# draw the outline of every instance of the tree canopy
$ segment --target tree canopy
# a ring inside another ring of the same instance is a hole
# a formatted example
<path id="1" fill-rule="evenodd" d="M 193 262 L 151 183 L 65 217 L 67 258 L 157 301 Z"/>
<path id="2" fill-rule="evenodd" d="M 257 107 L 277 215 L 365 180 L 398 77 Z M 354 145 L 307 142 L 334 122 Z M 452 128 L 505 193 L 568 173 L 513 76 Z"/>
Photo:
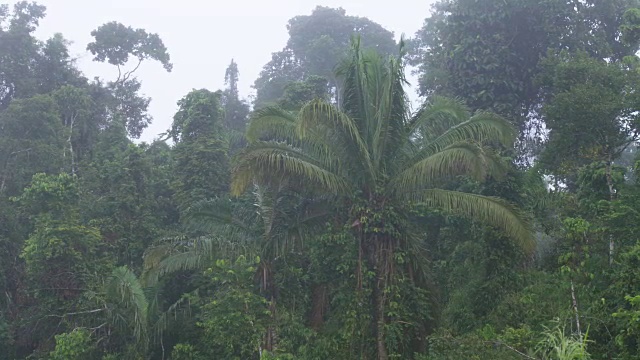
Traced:
<path id="1" fill-rule="evenodd" d="M 199 86 L 182 95 L 162 137 L 150 143 L 138 140 L 151 122 L 150 98 L 142 94 L 144 78 L 136 71 L 151 60 L 171 72 L 172 58 L 160 35 L 113 21 L 97 26 L 86 49 L 95 61 L 111 64 L 116 75 L 106 79 L 83 74 L 70 54 L 69 43 L 61 33 L 44 40 L 35 37 L 47 8 L 34 2 L 0 6 L 0 360 L 224 359 L 261 360 L 371 359 L 456 360 L 461 359 L 532 360 L 640 359 L 640 242 L 639 128 L 640 6 L 635 0 L 445 0 L 437 2 L 430 14 L 403 14 L 427 19 L 412 38 L 399 38 L 380 24 L 342 9 L 320 6 L 285 23 L 290 38 L 253 80 L 256 96 L 250 103 L 239 86 L 246 65 L 222 50 L 229 66 L 216 70 L 222 89 Z M 420 77 L 415 89 L 406 80 L 411 69 Z M 416 104 L 409 101 L 411 90 L 420 92 Z"/>

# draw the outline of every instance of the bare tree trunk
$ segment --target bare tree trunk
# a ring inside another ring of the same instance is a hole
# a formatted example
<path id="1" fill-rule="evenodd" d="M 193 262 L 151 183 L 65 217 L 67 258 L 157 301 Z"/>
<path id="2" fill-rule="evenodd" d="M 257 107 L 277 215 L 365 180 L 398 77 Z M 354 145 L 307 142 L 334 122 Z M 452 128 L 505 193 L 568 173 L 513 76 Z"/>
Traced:
<path id="1" fill-rule="evenodd" d="M 606 163 L 606 179 L 608 187 L 610 200 L 612 203 L 616 198 L 616 191 L 614 187 L 613 179 L 612 174 L 612 157 L 609 153 L 608 159 Z M 609 235 L 609 264 L 611 265 L 613 262 L 615 250 L 615 241 L 612 235 Z"/>
<path id="2" fill-rule="evenodd" d="M 74 122 L 75 124 L 75 116 L 72 116 L 70 120 L 70 129 L 69 136 L 67 141 L 69 146 L 71 165 L 71 171 L 72 175 L 75 175 L 75 162 L 73 146 L 72 141 Z"/>
<path id="3" fill-rule="evenodd" d="M 577 332 L 580 339 L 582 339 L 582 335 L 581 331 L 580 320 L 577 301 L 573 279 L 572 278 L 570 283 L 571 287 L 571 290 L 572 304 L 574 312 Z"/>

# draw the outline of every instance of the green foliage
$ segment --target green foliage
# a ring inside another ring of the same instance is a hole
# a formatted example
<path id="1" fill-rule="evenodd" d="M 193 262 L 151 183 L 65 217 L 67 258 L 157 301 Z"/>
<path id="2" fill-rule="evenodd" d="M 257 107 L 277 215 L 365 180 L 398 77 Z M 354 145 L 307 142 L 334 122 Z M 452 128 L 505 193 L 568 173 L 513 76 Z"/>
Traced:
<path id="1" fill-rule="evenodd" d="M 529 228 L 516 209 L 500 199 L 452 191 L 437 189 L 440 179 L 470 173 L 480 178 L 489 173 L 499 174 L 501 160 L 484 144 L 494 142 L 509 146 L 513 138 L 513 130 L 506 121 L 496 115 L 480 114 L 473 116 L 459 106 L 442 106 L 440 102 L 434 102 L 410 119 L 404 91 L 404 69 L 400 58 L 384 59 L 376 53 L 361 50 L 360 43 L 356 38 L 349 58 L 336 70 L 343 84 L 340 107 L 316 99 L 302 107 L 296 118 L 274 107 L 259 111 L 250 124 L 248 133 L 261 140 L 254 141 L 241 153 L 233 171 L 232 193 L 239 195 L 253 183 L 271 184 L 274 178 L 282 177 L 296 184 L 312 185 L 314 191 L 322 191 L 325 196 L 339 196 L 348 207 L 341 216 L 357 235 L 361 254 L 357 277 L 363 277 L 363 257 L 378 278 L 372 285 L 371 301 L 375 315 L 370 327 L 377 338 L 377 355 L 384 360 L 395 350 L 402 348 L 399 335 L 385 336 L 394 332 L 389 325 L 395 321 L 411 322 L 412 311 L 406 312 L 393 300 L 401 287 L 393 288 L 402 277 L 402 270 L 392 271 L 395 267 L 420 269 L 421 246 L 419 238 L 410 236 L 415 230 L 406 219 L 414 204 L 419 203 L 451 213 L 457 213 L 496 225 L 523 244 L 531 244 Z M 448 126 L 440 126 L 441 131 L 423 135 L 424 142 L 413 144 L 414 134 L 443 119 Z M 413 251 L 405 263 L 402 255 Z"/>
<path id="2" fill-rule="evenodd" d="M 121 267 L 113 270 L 111 277 L 105 285 L 106 300 L 115 305 L 110 311 L 109 317 L 112 319 L 113 325 L 120 329 L 132 334 L 142 346 L 147 341 L 148 321 L 148 301 L 140 283 L 135 275 L 130 270 L 125 267 Z"/>
<path id="3" fill-rule="evenodd" d="M 542 359 L 565 360 L 588 360 L 592 358 L 587 351 L 587 345 L 588 341 L 586 336 L 583 338 L 579 336 L 569 336 L 565 334 L 565 330 L 559 324 L 555 327 L 550 329 L 548 328 L 542 333 L 543 337 L 537 347 L 537 353 L 542 356 Z"/>
<path id="4" fill-rule="evenodd" d="M 256 357 L 260 350 L 263 336 L 267 328 L 270 315 L 267 302 L 264 298 L 254 292 L 253 277 L 260 259 L 250 260 L 241 257 L 233 262 L 219 260 L 206 271 L 206 276 L 219 288 L 213 298 L 204 305 L 204 312 L 199 321 L 199 326 L 203 328 L 205 339 L 203 339 L 208 354 L 229 359 L 244 359 Z"/>
<path id="5" fill-rule="evenodd" d="M 78 203 L 79 197 L 76 180 L 75 178 L 67 174 L 53 175 L 47 175 L 43 173 L 34 174 L 30 185 L 24 189 L 22 195 L 13 199 L 32 214 L 52 214 L 59 218 L 69 214 L 68 210 Z"/>
<path id="6" fill-rule="evenodd" d="M 173 66 L 170 62 L 170 57 L 165 46 L 160 38 L 157 34 L 149 34 L 143 29 L 134 29 L 117 22 L 109 22 L 99 27 L 90 34 L 96 39 L 86 47 L 95 56 L 94 60 L 102 62 L 107 61 L 111 64 L 119 67 L 127 64 L 130 55 L 137 58 L 139 62 L 148 59 L 152 59 L 161 63 L 167 71 L 171 71 Z M 125 74 L 123 80 L 127 79 L 129 75 Z"/>
<path id="7" fill-rule="evenodd" d="M 177 112 L 174 116 L 174 120 L 170 132 L 167 134 L 172 138 L 174 142 L 185 141 L 192 141 L 200 137 L 220 135 L 222 119 L 222 111 L 220 105 L 220 98 L 221 94 L 212 92 L 204 89 L 194 90 L 181 99 L 178 103 L 179 108 Z"/>
<path id="8" fill-rule="evenodd" d="M 555 60 L 549 66 L 549 84 L 553 97 L 543 110 L 546 126 L 550 129 L 549 139 L 541 158 L 541 163 L 549 170 L 561 176 L 575 173 L 578 168 L 594 162 L 603 161 L 611 162 L 635 139 L 637 122 L 635 110 L 640 103 L 636 94 L 627 90 L 637 87 L 637 72 L 625 70 L 615 63 L 608 63 L 587 57 L 583 54 L 575 57 L 561 57 Z M 600 101 L 594 102 L 594 97 Z"/>
<path id="9" fill-rule="evenodd" d="M 188 344 L 177 344 L 173 347 L 170 358 L 172 360 L 196 360 L 201 359 L 199 352 L 195 350 L 193 346 Z"/>
<path id="10" fill-rule="evenodd" d="M 640 43 L 640 9 L 636 8 L 631 8 L 624 13 L 623 18 L 623 22 L 620 28 L 625 43 L 634 45 Z"/>
<path id="11" fill-rule="evenodd" d="M 132 78 L 109 84 L 112 100 L 111 98 L 108 109 L 116 114 L 114 121 L 125 125 L 129 135 L 134 138 L 139 138 L 146 127 L 151 123 L 152 119 L 147 112 L 151 99 L 143 96 L 139 95 L 141 84 L 136 78 Z"/>
<path id="12" fill-rule="evenodd" d="M 85 329 L 77 329 L 69 333 L 60 334 L 55 336 L 56 344 L 55 350 L 50 353 L 50 360 L 82 360 L 89 359 L 94 349 L 90 333 Z"/>
<path id="13" fill-rule="evenodd" d="M 291 82 L 285 87 L 284 92 L 279 101 L 279 105 L 284 109 L 293 111 L 298 110 L 303 107 L 307 103 L 316 99 L 322 99 L 327 100 L 329 96 L 328 82 L 326 78 L 313 75 L 303 81 Z"/>
<path id="14" fill-rule="evenodd" d="M 287 47 L 274 54 L 255 82 L 255 111 L 240 97 L 238 64 L 231 59 L 222 91 L 192 90 L 181 99 L 166 138 L 149 144 L 134 142 L 151 122 L 150 99 L 140 94 L 142 84 L 134 75 L 143 61 L 155 60 L 171 71 L 169 53 L 158 35 L 112 22 L 95 29 L 89 49 L 95 60 L 116 65 L 120 74 L 114 81 L 88 80 L 75 65 L 66 39 L 59 33 L 46 40 L 34 37 L 47 9 L 29 1 L 0 6 L 0 344 L 0 359 L 344 359 L 611 359 L 632 360 L 640 357 L 640 243 L 640 188 L 636 180 L 639 71 L 638 0 L 442 0 L 409 44 L 368 19 L 347 15 L 346 10 L 321 7 L 289 21 Z M 423 102 L 412 113 L 408 98 L 405 64 L 416 65 Z"/>
<path id="15" fill-rule="evenodd" d="M 418 360 L 432 360 L 479 359 L 514 360 L 523 358 L 520 355 L 502 346 L 499 342 L 486 339 L 481 336 L 475 334 L 471 334 L 461 337 L 456 337 L 449 333 L 445 333 L 435 335 L 430 338 L 428 355 L 420 355 L 415 358 Z"/>
<path id="16" fill-rule="evenodd" d="M 250 112 L 249 105 L 246 101 L 240 99 L 238 88 L 239 74 L 237 63 L 232 59 L 231 63 L 225 73 L 225 84 L 227 87 L 224 91 L 222 100 L 224 107 L 225 117 L 224 122 L 226 127 L 232 130 L 240 132 L 244 132 L 249 112 Z"/>
<path id="17" fill-rule="evenodd" d="M 223 195 L 228 190 L 229 148 L 229 142 L 223 130 L 223 113 L 220 102 L 221 93 L 214 93 L 203 89 L 193 91 L 178 102 L 179 110 L 175 115 L 172 127 L 168 134 L 177 142 L 174 152 L 176 180 L 173 185 L 179 205 L 184 209 L 198 200 L 209 199 Z"/>
<path id="18" fill-rule="evenodd" d="M 639 44 L 633 41 L 633 10 L 623 17 L 628 9 L 638 5 L 636 0 L 589 1 L 573 0 L 490 0 L 484 1 L 466 0 L 438 1 L 434 6 L 433 11 L 412 41 L 410 63 L 418 68 L 420 94 L 427 96 L 434 94 L 461 98 L 474 110 L 491 110 L 507 117 L 520 131 L 521 146 L 516 150 L 527 163 L 540 150 L 543 125 L 537 114 L 546 101 L 536 80 L 543 70 L 539 63 L 549 55 L 567 51 L 571 53 L 585 51 L 598 60 L 621 60 L 626 56 L 634 56 Z M 624 33 L 628 34 L 629 41 L 623 41 Z"/>
<path id="19" fill-rule="evenodd" d="M 311 15 L 297 16 L 289 20 L 288 26 L 289 38 L 287 45 L 283 50 L 272 54 L 272 60 L 265 65 L 254 85 L 257 93 L 254 106 L 258 108 L 276 102 L 283 97 L 284 104 L 289 104 L 296 97 L 300 95 L 300 89 L 291 88 L 290 83 L 297 82 L 296 87 L 305 87 L 304 83 L 310 81 L 315 92 L 318 88 L 316 76 L 323 77 L 328 80 L 329 88 L 336 89 L 339 84 L 334 75 L 334 68 L 349 50 L 351 38 L 356 34 L 362 38 L 364 48 L 376 49 L 380 54 L 389 55 L 395 53 L 396 45 L 392 33 L 376 23 L 366 18 L 346 15 L 346 11 L 341 8 L 337 9 L 319 6 L 312 11 Z M 298 95 L 294 97 L 292 93 L 293 89 Z M 289 95 L 285 90 L 289 87 Z M 294 101 L 298 105 L 302 104 Z"/>
<path id="20" fill-rule="evenodd" d="M 38 172 L 55 173 L 61 168 L 64 148 L 64 130 L 57 111 L 55 101 L 49 96 L 41 95 L 30 98 L 13 101 L 5 112 L 0 113 L 0 126 L 2 130 L 0 137 L 0 163 L 3 167 L 0 183 L 0 191 L 10 196 L 17 195 L 28 183 L 33 175 Z"/>
<path id="21" fill-rule="evenodd" d="M 627 295 L 625 299 L 628 303 L 631 309 L 622 309 L 612 314 L 613 318 L 619 318 L 624 322 L 623 329 L 616 337 L 616 342 L 623 352 L 630 356 L 629 351 L 634 352 L 638 349 L 629 348 L 629 345 L 638 344 L 638 337 L 640 334 L 638 325 L 637 325 L 640 320 L 640 312 L 638 312 L 638 305 L 640 305 L 640 297 Z"/>

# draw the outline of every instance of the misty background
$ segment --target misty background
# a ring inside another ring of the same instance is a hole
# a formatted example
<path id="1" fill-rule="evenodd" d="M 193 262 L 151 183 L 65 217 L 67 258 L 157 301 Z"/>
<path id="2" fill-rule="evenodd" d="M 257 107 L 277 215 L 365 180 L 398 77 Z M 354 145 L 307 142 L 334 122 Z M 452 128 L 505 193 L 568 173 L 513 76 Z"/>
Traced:
<path id="1" fill-rule="evenodd" d="M 106 63 L 93 62 L 91 54 L 86 51 L 86 45 L 93 40 L 90 32 L 106 22 L 116 21 L 135 28 L 143 28 L 150 33 L 158 33 L 169 50 L 174 67 L 172 73 L 167 73 L 159 63 L 150 61 L 143 64 L 136 74 L 142 83 L 142 92 L 153 99 L 148 110 L 154 119 L 152 124 L 145 130 L 140 140 L 150 141 L 169 128 L 173 115 L 177 109 L 176 102 L 193 88 L 219 89 L 224 87 L 224 72 L 232 57 L 238 64 L 240 72 L 239 87 L 241 96 L 250 100 L 254 92 L 251 86 L 263 67 L 271 58 L 271 54 L 285 47 L 288 37 L 286 25 L 289 19 L 298 15 L 309 15 L 316 6 L 343 7 L 348 15 L 366 17 L 393 32 L 397 41 L 402 34 L 409 38 L 421 27 L 425 14 L 429 13 L 433 1 L 403 0 L 390 1 L 326 0 L 280 0 L 270 1 L 248 0 L 222 1 L 183 0 L 179 2 L 148 0 L 123 0 L 101 1 L 71 0 L 39 0 L 40 4 L 47 6 L 47 15 L 41 22 L 36 34 L 38 38 L 45 39 L 57 32 L 61 32 L 70 43 L 71 55 L 77 59 L 77 64 L 88 78 L 98 77 L 113 81 L 117 76 L 117 69 Z M 414 102 L 418 98 L 413 88 L 407 92 Z M 415 77 L 409 76 L 409 82 L 416 84 Z"/>

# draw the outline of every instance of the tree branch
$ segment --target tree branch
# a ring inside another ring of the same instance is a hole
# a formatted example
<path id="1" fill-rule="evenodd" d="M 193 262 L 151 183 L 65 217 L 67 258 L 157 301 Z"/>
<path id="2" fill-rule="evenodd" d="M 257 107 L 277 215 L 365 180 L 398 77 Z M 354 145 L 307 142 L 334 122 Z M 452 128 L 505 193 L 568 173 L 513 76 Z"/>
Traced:
<path id="1" fill-rule="evenodd" d="M 500 341 L 495 341 L 497 342 L 488 342 L 486 343 L 491 343 L 495 346 L 496 345 L 501 345 L 505 347 L 510 350 L 515 352 L 521 356 L 527 359 L 534 360 L 539 360 L 539 359 L 532 357 Z"/>
<path id="2" fill-rule="evenodd" d="M 122 82 L 126 82 L 135 71 L 137 71 L 141 64 L 143 60 L 142 58 L 139 58 L 139 61 L 135 68 L 128 72 L 123 76 Z"/>
<path id="3" fill-rule="evenodd" d="M 63 318 L 69 316 L 87 314 L 91 314 L 101 312 L 107 310 L 104 308 L 98 308 L 100 309 L 96 309 L 85 311 L 67 313 L 62 315 L 58 315 L 54 314 L 46 315 L 45 318 L 48 317 L 52 317 Z"/>

